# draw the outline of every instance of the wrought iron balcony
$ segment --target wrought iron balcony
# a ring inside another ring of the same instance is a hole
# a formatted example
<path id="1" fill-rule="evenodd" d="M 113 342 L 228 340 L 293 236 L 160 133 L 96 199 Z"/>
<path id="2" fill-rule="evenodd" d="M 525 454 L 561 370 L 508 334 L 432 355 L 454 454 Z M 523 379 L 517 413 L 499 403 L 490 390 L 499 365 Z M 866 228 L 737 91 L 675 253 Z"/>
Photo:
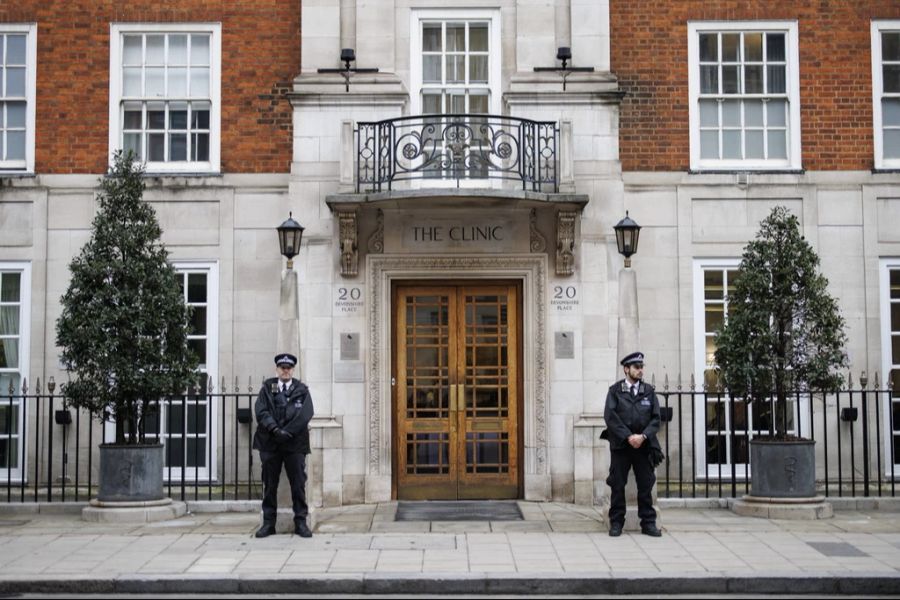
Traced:
<path id="1" fill-rule="evenodd" d="M 375 122 L 360 122 L 356 131 L 357 151 L 357 192 L 389 191 L 396 182 L 408 180 L 457 180 L 497 179 L 520 182 L 524 190 L 558 192 L 558 159 L 559 131 L 556 122 L 544 122 L 514 117 L 476 114 L 451 114 L 404 117 Z"/>

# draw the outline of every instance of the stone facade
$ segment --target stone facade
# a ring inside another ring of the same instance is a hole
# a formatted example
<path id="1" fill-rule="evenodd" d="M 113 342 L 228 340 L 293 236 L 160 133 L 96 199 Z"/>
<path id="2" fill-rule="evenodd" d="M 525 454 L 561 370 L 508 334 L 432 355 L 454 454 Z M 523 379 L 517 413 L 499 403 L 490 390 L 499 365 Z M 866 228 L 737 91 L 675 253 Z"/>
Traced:
<path id="1" fill-rule="evenodd" d="M 214 375 L 249 391 L 269 372 L 277 338 L 281 260 L 273 228 L 291 213 L 306 229 L 301 253 L 293 261 L 299 278 L 300 375 L 310 387 L 317 411 L 310 467 L 313 503 L 326 506 L 390 500 L 396 493 L 396 461 L 391 398 L 392 340 L 391 285 L 397 281 L 513 281 L 522 286 L 523 335 L 521 496 L 527 499 L 601 503 L 607 490 L 608 449 L 599 439 L 606 388 L 620 376 L 618 351 L 620 315 L 620 258 L 612 228 L 628 212 L 644 228 L 630 277 L 636 277 L 640 347 L 657 382 L 703 376 L 697 333 L 697 268 L 708 260 L 736 259 L 771 206 L 784 203 L 799 216 L 848 321 L 852 369 L 885 372 L 882 272 L 884 260 L 900 256 L 900 177 L 894 172 L 872 172 L 871 19 L 900 19 L 896 5 L 872 2 L 851 11 L 835 1 L 826 10 L 766 2 L 670 2 L 665 11 L 657 4 L 595 0 L 477 0 L 461 10 L 430 0 L 275 0 L 265 3 L 230 3 L 227 10 L 188 0 L 175 11 L 113 7 L 111 3 L 73 2 L 58 10 L 27 2 L 0 9 L 0 23 L 38 23 L 37 118 L 34 171 L 0 177 L 0 265 L 28 263 L 31 280 L 27 371 L 62 382 L 52 330 L 68 280 L 67 264 L 88 238 L 98 177 L 108 161 L 109 24 L 115 22 L 222 23 L 221 164 L 218 173 L 150 174 L 146 199 L 156 206 L 174 262 L 215 264 L 218 315 Z M 422 115 L 424 102 L 420 24 L 471 19 L 491 23 L 489 113 L 555 123 L 559 130 L 555 151 L 556 185 L 524 189 L 520 181 L 412 181 L 371 192 L 358 184 L 358 124 Z M 752 20 L 798 22 L 801 169 L 705 171 L 691 166 L 687 22 Z M 414 228 L 484 225 L 502 228 L 508 235 L 452 243 L 418 238 Z M 339 67 L 341 48 L 355 48 L 356 66 L 377 73 L 317 73 Z M 534 71 L 555 66 L 558 47 L 571 47 L 571 66 L 594 68 L 593 72 Z M 233 460 L 224 451 L 216 467 L 229 478 Z M 676 452 L 672 461 L 692 461 Z"/>

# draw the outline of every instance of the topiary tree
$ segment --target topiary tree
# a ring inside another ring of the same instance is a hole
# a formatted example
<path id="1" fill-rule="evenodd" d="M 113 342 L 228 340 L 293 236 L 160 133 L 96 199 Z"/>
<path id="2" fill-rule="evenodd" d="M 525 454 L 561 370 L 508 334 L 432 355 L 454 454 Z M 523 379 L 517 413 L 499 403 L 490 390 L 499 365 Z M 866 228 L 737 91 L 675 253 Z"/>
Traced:
<path id="1" fill-rule="evenodd" d="M 798 219 L 784 207 L 775 207 L 762 224 L 755 240 L 746 246 L 739 269 L 734 291 L 729 297 L 729 311 L 725 326 L 717 332 L 715 358 L 726 386 L 732 394 L 754 402 L 775 398 L 775 414 L 770 426 L 772 439 L 787 439 L 788 410 L 787 394 L 796 390 L 830 390 L 838 388 L 842 381 L 838 369 L 847 367 L 845 323 L 836 300 L 827 292 L 828 280 L 818 272 L 819 257 L 801 234 Z"/>
<path id="2" fill-rule="evenodd" d="M 93 221 L 91 238 L 70 265 L 72 276 L 67 292 L 61 299 L 63 311 L 57 322 L 57 345 L 62 348 L 61 360 L 73 380 L 61 387 L 72 406 L 88 409 L 103 421 L 114 419 L 116 424 L 116 444 L 144 444 L 146 420 L 157 412 L 157 401 L 168 394 L 185 389 L 196 381 L 196 360 L 186 345 L 190 313 L 184 302 L 175 271 L 167 260 L 168 253 L 160 240 L 161 230 L 152 207 L 141 200 L 145 187 L 140 164 L 135 164 L 133 152 L 117 151 L 111 171 L 101 182 L 98 212 Z"/>

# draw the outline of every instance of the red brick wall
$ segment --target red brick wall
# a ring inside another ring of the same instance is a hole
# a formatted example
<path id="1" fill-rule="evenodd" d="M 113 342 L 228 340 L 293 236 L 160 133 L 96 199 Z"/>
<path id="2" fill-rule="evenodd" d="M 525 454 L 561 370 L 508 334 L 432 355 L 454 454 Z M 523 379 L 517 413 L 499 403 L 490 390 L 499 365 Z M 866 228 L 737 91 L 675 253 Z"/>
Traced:
<path id="1" fill-rule="evenodd" d="M 847 170 L 870 169 L 874 166 L 871 72 L 871 19 L 876 18 L 900 18 L 900 3 L 896 0 L 777 0 L 610 0 L 611 40 L 611 67 L 626 95 L 621 107 L 620 150 L 623 171 L 684 171 L 689 169 L 689 104 L 687 50 L 687 21 L 692 20 L 797 20 L 799 27 L 800 79 L 802 142 L 802 167 L 808 170 Z"/>
<path id="2" fill-rule="evenodd" d="M 289 172 L 292 150 L 291 106 L 285 95 L 300 70 L 300 0 L 156 0 L 149 9 L 109 0 L 5 0 L 0 3 L 0 23 L 38 23 L 37 92 L 35 167 L 36 173 L 101 173 L 105 171 L 108 152 L 109 58 L 109 31 L 112 22 L 217 22 L 222 24 L 222 75 L 221 170 L 226 173 L 250 173 Z"/>

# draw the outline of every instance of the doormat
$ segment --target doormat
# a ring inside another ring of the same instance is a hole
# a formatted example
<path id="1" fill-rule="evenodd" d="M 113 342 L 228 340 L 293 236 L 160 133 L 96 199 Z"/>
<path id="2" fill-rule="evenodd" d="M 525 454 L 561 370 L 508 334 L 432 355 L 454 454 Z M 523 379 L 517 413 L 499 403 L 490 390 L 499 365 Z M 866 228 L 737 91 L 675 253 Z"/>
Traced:
<path id="1" fill-rule="evenodd" d="M 398 505 L 395 521 L 512 521 L 523 520 L 523 516 L 516 501 L 431 501 L 415 502 L 401 501 Z"/>

